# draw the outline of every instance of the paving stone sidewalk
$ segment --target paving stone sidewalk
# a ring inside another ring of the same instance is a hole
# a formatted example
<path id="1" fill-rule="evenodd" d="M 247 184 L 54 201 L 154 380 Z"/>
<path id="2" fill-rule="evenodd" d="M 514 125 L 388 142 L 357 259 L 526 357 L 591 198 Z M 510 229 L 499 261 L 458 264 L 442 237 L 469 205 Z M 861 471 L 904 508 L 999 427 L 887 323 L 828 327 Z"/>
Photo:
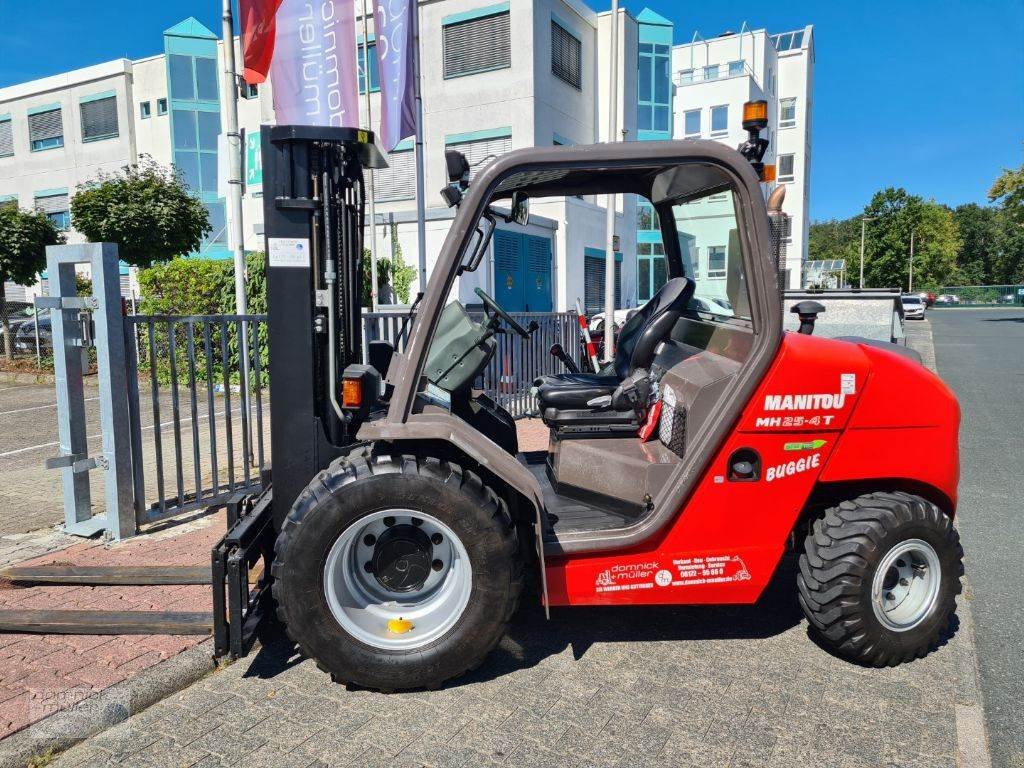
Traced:
<path id="1" fill-rule="evenodd" d="M 0 739 L 60 710 L 64 710 L 201 642 L 207 636 L 135 635 L 45 635 L 0 633 Z M 111 545 L 52 532 L 0 536 L 0 565 L 72 564 L 77 565 L 208 565 L 210 549 L 225 529 L 224 512 Z M 211 594 L 209 586 L 133 586 L 111 587 L 69 586 L 18 586 L 3 582 L 0 586 L 0 609 L 139 610 L 141 611 L 211 611 Z"/>
<path id="2" fill-rule="evenodd" d="M 479 670 L 436 691 L 385 695 L 338 686 L 282 638 L 267 643 L 255 653 L 61 755 L 56 766 L 343 766 L 712 766 L 886 766 L 901 767 L 987 766 L 969 597 L 960 601 L 958 626 L 944 645 L 924 659 L 892 669 L 864 669 L 831 656 L 810 640 L 792 589 L 796 566 L 787 559 L 759 604 L 751 607 L 556 609 L 548 622 L 534 599 L 527 598 L 507 637 Z M 527 449 L 546 435 L 535 423 L 520 425 L 520 443 Z M 910 343 L 927 344 L 931 338 L 923 326 Z"/>

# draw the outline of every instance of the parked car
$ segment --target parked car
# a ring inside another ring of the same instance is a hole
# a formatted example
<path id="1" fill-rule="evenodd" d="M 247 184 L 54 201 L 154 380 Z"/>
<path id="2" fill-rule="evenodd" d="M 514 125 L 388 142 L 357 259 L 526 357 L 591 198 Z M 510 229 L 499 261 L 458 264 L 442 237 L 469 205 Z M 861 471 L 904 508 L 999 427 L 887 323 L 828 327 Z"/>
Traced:
<path id="1" fill-rule="evenodd" d="M 1015 298 L 1013 294 L 1004 294 L 998 299 L 998 303 L 1003 304 L 1012 304 L 1015 302 Z"/>
<path id="2" fill-rule="evenodd" d="M 14 346 L 16 351 L 20 353 L 34 353 L 36 348 L 36 328 L 37 322 L 35 318 L 31 318 L 20 324 L 17 332 L 14 336 Z M 41 351 L 52 351 L 52 330 L 51 321 L 48 310 L 39 311 L 38 322 L 39 347 Z"/>
<path id="3" fill-rule="evenodd" d="M 906 294 L 901 296 L 901 301 L 905 319 L 919 319 L 923 320 L 925 316 L 925 301 L 918 295 L 914 294 L 912 295 Z"/>
<path id="4" fill-rule="evenodd" d="M 692 310 L 721 317 L 732 317 L 734 314 L 730 306 L 724 306 L 722 302 L 713 297 L 702 295 L 694 295 L 690 302 L 688 308 Z M 724 304 L 729 304 L 726 300 Z"/>
<path id="5" fill-rule="evenodd" d="M 930 307 L 934 305 L 936 301 L 936 296 L 933 292 L 925 291 L 918 294 L 924 302 L 926 307 Z"/>
<path id="6" fill-rule="evenodd" d="M 17 309 L 12 309 L 13 303 L 8 303 L 8 325 L 11 331 L 12 339 L 16 339 L 19 327 L 34 318 L 34 310 L 32 305 L 20 305 Z M 0 325 L 0 353 L 2 353 L 4 346 L 4 337 L 6 330 L 2 322 Z"/>
<path id="7" fill-rule="evenodd" d="M 942 294 L 937 297 L 935 303 L 938 306 L 951 306 L 958 302 L 953 300 L 957 297 L 949 294 Z"/>

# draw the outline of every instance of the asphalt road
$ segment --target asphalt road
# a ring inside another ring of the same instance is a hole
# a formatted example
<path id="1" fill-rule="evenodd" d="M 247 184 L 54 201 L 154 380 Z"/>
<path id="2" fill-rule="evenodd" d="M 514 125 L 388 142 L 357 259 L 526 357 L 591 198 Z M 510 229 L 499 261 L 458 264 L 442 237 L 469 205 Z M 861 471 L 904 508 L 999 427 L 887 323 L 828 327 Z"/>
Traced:
<path id="1" fill-rule="evenodd" d="M 1024 309 L 947 309 L 930 312 L 938 372 L 958 394 L 961 406 L 961 475 L 958 512 L 966 556 L 966 567 L 976 628 L 980 673 L 993 765 L 1024 767 L 1024 579 L 1024 479 L 1021 462 L 1024 446 Z"/>
<path id="2" fill-rule="evenodd" d="M 22 384 L 0 383 L 0 535 L 24 533 L 55 525 L 64 519 L 59 472 L 43 468 L 44 459 L 59 454 L 55 389 L 53 384 Z M 164 459 L 166 499 L 175 496 L 173 410 L 169 389 L 161 388 L 159 400 L 159 425 Z M 141 394 L 141 429 L 148 503 L 156 499 L 154 460 L 156 428 L 150 391 L 145 388 Z M 184 492 L 194 491 L 192 455 L 192 429 L 191 408 L 186 386 L 179 389 L 180 427 Z M 90 456 L 102 453 L 98 390 L 90 377 L 84 389 L 87 437 Z M 225 455 L 225 402 L 219 395 L 214 402 L 221 482 L 227 482 Z M 197 401 L 196 426 L 203 456 L 209 456 L 210 421 L 205 393 Z M 236 477 L 241 480 L 242 453 L 240 412 L 236 394 L 231 401 Z M 93 514 L 104 510 L 103 474 L 95 470 L 89 473 Z M 263 399 L 264 415 L 269 404 Z M 202 463 L 204 473 L 209 469 Z"/>

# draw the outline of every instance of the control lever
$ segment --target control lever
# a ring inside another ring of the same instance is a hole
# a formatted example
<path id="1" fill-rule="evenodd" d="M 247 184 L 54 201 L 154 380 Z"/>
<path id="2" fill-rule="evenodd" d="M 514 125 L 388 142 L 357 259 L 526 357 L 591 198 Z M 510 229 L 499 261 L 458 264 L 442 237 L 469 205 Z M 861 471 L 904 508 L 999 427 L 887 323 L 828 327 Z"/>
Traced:
<path id="1" fill-rule="evenodd" d="M 612 396 L 612 404 L 618 410 L 632 409 L 635 413 L 639 422 L 644 423 L 650 392 L 651 383 L 647 371 L 638 368 L 634 373 L 624 379 L 616 389 Z"/>
<path id="2" fill-rule="evenodd" d="M 575 362 L 573 361 L 565 351 L 561 344 L 555 343 L 549 349 L 550 354 L 563 363 L 568 371 L 574 374 L 579 373 L 579 369 Z"/>

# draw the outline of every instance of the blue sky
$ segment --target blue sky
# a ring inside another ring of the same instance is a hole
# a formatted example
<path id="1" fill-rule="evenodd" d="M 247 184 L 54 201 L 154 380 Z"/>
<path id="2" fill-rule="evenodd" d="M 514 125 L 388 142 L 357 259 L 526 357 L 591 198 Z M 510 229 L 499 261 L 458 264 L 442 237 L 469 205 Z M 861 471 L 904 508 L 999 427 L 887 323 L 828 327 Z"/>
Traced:
<path id="1" fill-rule="evenodd" d="M 707 37 L 747 25 L 777 33 L 814 23 L 816 39 L 811 218 L 847 217 L 860 209 L 875 190 L 892 185 L 943 203 L 983 202 L 988 188 L 1000 169 L 1024 163 L 1024 8 L 1021 0 L 878 2 L 845 3 L 764 1 L 760 2 L 649 0 L 645 3 L 629 1 L 625 5 L 636 14 L 646 5 L 676 22 L 676 42 L 689 41 L 695 28 Z M 0 0 L 0 87 L 123 56 L 133 58 L 159 52 L 162 30 L 190 15 L 219 31 L 218 0 L 107 1 L 50 0 L 44 13 L 26 13 L 27 0 Z M 591 6 L 608 8 L 608 4 L 589 0 Z"/>

